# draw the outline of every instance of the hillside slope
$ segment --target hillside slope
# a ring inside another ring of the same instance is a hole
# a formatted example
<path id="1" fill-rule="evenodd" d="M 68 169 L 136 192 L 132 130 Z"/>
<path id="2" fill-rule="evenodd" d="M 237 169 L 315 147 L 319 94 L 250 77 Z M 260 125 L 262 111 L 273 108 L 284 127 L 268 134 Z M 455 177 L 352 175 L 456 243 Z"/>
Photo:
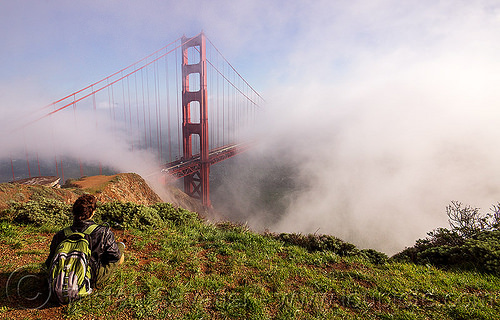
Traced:
<path id="1" fill-rule="evenodd" d="M 125 202 L 132 202 L 138 204 L 149 205 L 161 202 L 168 202 L 172 204 L 198 213 L 202 215 L 208 214 L 208 209 L 204 208 L 199 201 L 190 197 L 180 190 L 172 186 L 164 185 L 155 186 L 155 191 L 140 175 L 133 173 L 123 173 L 115 175 L 107 176 L 102 175 L 85 177 L 77 180 L 69 180 L 60 188 L 56 188 L 38 185 L 28 185 L 13 183 L 0 183 L 0 212 L 8 207 L 9 202 L 26 202 L 30 200 L 53 199 L 71 204 L 83 193 L 90 193 L 95 195 L 100 202 L 105 203 L 116 201 Z"/>
<path id="2" fill-rule="evenodd" d="M 43 274 L 42 264 L 47 256 L 52 235 L 63 225 L 27 223 L 14 219 L 12 214 L 0 217 L 0 319 L 444 319 L 500 319 L 500 276 L 469 271 L 445 271 L 431 266 L 374 259 L 352 245 L 325 236 L 324 242 L 316 243 L 322 238 L 293 235 L 257 234 L 243 227 L 227 223 L 212 224 L 200 219 L 198 214 L 161 202 L 160 197 L 138 176 L 131 173 L 107 177 L 90 177 L 71 182 L 64 189 L 50 189 L 20 186 L 0 185 L 0 198 L 6 206 L 10 195 L 16 201 L 55 199 L 60 201 L 53 211 L 43 210 L 52 219 L 63 207 L 68 218 L 71 201 L 83 192 L 91 192 L 100 197 L 101 204 L 98 210 L 98 219 L 120 227 L 113 230 L 117 240 L 126 243 L 126 262 L 117 271 L 108 285 L 95 291 L 91 296 L 66 306 L 59 306 L 50 301 Z M 314 240 L 314 246 L 305 244 L 304 240 Z"/>
<path id="3" fill-rule="evenodd" d="M 7 319 L 353 319 L 500 319 L 500 277 L 470 272 L 444 271 L 428 266 L 392 262 L 377 264 L 359 254 L 344 254 L 335 250 L 309 250 L 271 236 L 256 234 L 243 227 L 229 224 L 209 224 L 198 219 L 196 214 L 163 204 L 126 212 L 157 222 L 146 227 L 141 223 L 124 230 L 114 230 L 117 239 L 126 243 L 126 262 L 117 271 L 108 285 L 95 291 L 91 296 L 66 306 L 59 306 L 48 300 L 48 291 L 44 288 L 40 265 L 46 257 L 52 233 L 43 227 L 16 224 L 4 221 L 0 225 L 0 282 L 5 290 L 0 291 L 0 318 Z M 161 221 L 152 216 L 153 210 L 161 215 Z M 121 209 L 131 209 L 125 203 Z"/>

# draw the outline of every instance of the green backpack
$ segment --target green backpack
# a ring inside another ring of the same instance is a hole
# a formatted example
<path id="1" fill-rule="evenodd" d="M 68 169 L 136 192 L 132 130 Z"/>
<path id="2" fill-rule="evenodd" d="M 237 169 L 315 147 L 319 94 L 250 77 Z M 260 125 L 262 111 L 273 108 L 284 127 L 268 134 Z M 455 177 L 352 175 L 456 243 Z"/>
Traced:
<path id="1" fill-rule="evenodd" d="M 91 272 L 89 261 L 91 254 L 88 238 L 98 225 L 94 223 L 83 232 L 73 232 L 70 227 L 64 229 L 65 238 L 59 245 L 56 250 L 50 266 L 49 279 L 52 292 L 60 303 L 67 304 L 84 296 L 89 295 L 92 291 L 90 284 Z"/>

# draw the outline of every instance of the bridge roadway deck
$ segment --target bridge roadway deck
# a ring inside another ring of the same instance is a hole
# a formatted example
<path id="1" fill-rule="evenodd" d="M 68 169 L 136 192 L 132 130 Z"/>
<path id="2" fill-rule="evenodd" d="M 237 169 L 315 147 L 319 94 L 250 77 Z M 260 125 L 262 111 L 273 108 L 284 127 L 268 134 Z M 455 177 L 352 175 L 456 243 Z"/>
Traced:
<path id="1" fill-rule="evenodd" d="M 201 163 L 200 154 L 195 154 L 192 158 L 187 160 L 183 159 L 177 160 L 166 164 L 164 168 L 160 171 L 169 175 L 174 179 L 178 179 L 195 173 L 201 169 Z M 252 141 L 248 143 L 244 143 L 227 145 L 214 149 L 209 152 L 209 161 L 210 165 L 220 162 L 246 151 L 255 145 Z"/>

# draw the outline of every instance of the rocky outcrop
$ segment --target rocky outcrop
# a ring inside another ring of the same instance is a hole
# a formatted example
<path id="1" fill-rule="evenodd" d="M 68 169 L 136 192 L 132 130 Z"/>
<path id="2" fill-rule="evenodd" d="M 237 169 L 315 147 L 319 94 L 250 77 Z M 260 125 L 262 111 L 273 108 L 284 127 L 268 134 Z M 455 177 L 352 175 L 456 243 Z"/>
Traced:
<path id="1" fill-rule="evenodd" d="M 18 180 L 13 181 L 9 182 L 14 184 L 33 185 L 37 185 L 49 187 L 54 187 L 59 188 L 60 186 L 59 181 L 60 183 L 60 179 L 59 177 L 51 176 L 38 176 L 40 177 L 35 177 Z"/>

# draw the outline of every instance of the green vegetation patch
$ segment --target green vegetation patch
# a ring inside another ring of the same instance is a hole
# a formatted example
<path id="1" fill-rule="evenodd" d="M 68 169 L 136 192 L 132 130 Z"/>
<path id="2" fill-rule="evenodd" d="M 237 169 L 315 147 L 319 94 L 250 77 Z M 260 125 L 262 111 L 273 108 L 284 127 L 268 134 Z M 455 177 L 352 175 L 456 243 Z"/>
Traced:
<path id="1" fill-rule="evenodd" d="M 38 201 L 32 200 L 25 203 L 11 203 L 8 209 L 4 210 L 0 215 L 1 220 L 13 221 L 22 224 L 29 224 L 37 226 L 47 225 L 60 226 L 68 225 L 72 221 L 71 206 L 61 201 L 50 199 L 43 199 Z"/>
<path id="2" fill-rule="evenodd" d="M 102 204 L 99 203 L 94 218 L 98 223 L 106 223 L 115 228 L 120 229 L 145 229 L 166 227 L 170 225 L 189 224 L 197 220 L 197 214 L 167 203 L 160 203 L 150 206 L 141 205 L 132 203 L 113 202 Z M 71 210 L 72 206 L 61 201 L 50 199 L 42 199 L 37 201 L 32 200 L 27 202 L 12 202 L 7 209 L 0 212 L 0 220 L 14 222 L 19 224 L 39 226 L 50 226 L 49 231 L 66 226 L 72 223 L 72 215 Z"/>
<path id="3" fill-rule="evenodd" d="M 63 307 L 48 305 L 58 312 L 59 318 L 138 319 L 444 319 L 500 319 L 500 278 L 494 274 L 439 269 L 433 266 L 391 260 L 377 264 L 378 252 L 361 250 L 333 238 L 295 235 L 291 237 L 262 235 L 252 232 L 244 226 L 227 223 L 210 224 L 198 219 L 196 214 L 167 204 L 149 206 L 115 203 L 99 206 L 99 220 L 127 230 L 121 231 L 115 230 L 118 240 L 127 240 L 126 260 L 105 287 L 97 290 L 90 296 Z M 16 237 L 32 238 L 51 237 L 42 226 L 5 219 L 0 225 L 0 243 L 5 243 Z M 40 249 L 31 249 L 27 243 L 21 243 L 19 247 L 11 248 L 15 256 L 21 258 L 40 257 Z M 0 299 L 6 308 L 2 312 L 7 318 L 20 311 L 19 300 L 9 300 L 2 294 Z M 14 262 L 0 265 L 0 274 L 7 275 L 20 266 Z"/>
<path id="4" fill-rule="evenodd" d="M 330 235 L 323 235 L 309 234 L 305 235 L 292 233 L 282 233 L 278 235 L 270 233 L 267 236 L 277 239 L 286 243 L 302 247 L 306 249 L 310 252 L 321 251 L 329 251 L 341 256 L 361 256 L 376 264 L 383 264 L 388 260 L 388 256 L 385 254 L 372 249 L 364 249 L 360 250 L 354 245 Z"/>
<path id="5" fill-rule="evenodd" d="M 500 275 L 500 225 L 500 205 L 493 206 L 490 213 L 486 214 L 480 213 L 479 209 L 464 205 L 459 202 L 454 202 L 446 208 L 451 229 L 439 228 L 429 232 L 427 238 L 417 240 L 415 245 L 402 251 L 394 256 L 393 260 L 410 262 L 421 264 L 431 264 L 442 268 L 460 270 L 472 270 Z"/>

